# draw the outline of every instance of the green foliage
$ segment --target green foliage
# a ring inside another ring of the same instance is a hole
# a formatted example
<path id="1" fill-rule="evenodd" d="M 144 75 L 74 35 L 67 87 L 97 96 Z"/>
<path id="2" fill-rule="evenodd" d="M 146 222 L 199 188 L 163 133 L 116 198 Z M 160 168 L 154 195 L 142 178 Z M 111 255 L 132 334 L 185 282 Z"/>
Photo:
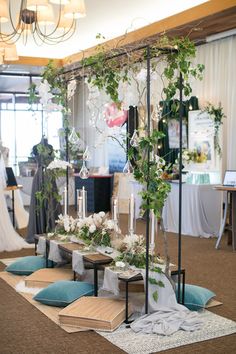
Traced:
<path id="1" fill-rule="evenodd" d="M 223 113 L 223 109 L 220 103 L 218 107 L 215 107 L 212 103 L 208 103 L 206 107 L 203 110 L 203 112 L 207 112 L 210 116 L 212 119 L 214 123 L 214 147 L 219 156 L 223 155 L 222 154 L 222 150 L 220 145 L 219 136 L 220 127 L 223 123 L 223 118 L 226 118 L 225 114 Z"/>
<path id="2" fill-rule="evenodd" d="M 158 294 L 157 289 L 152 295 L 155 302 L 157 303 L 158 299 Z"/>
<path id="3" fill-rule="evenodd" d="M 163 206 L 166 199 L 170 190 L 170 184 L 161 178 L 163 172 L 162 168 L 158 168 L 156 161 L 153 158 L 152 162 L 147 160 L 148 152 L 151 154 L 157 152 L 157 147 L 159 140 L 163 138 L 164 134 L 161 132 L 154 129 L 150 136 L 151 137 L 142 137 L 139 139 L 139 143 L 138 147 L 131 147 L 128 152 L 129 159 L 134 161 L 134 178 L 141 184 L 145 186 L 144 190 L 140 193 L 142 197 L 142 203 L 141 207 L 144 211 L 148 209 L 153 209 L 156 216 L 160 217 Z"/>
<path id="4" fill-rule="evenodd" d="M 195 44 L 187 37 L 173 38 L 169 38 L 165 35 L 160 37 L 160 39 L 155 45 L 151 47 L 151 53 L 152 57 L 160 55 L 162 56 L 162 59 L 167 65 L 164 70 L 163 75 L 167 82 L 167 83 L 163 90 L 166 100 L 170 100 L 173 99 L 180 87 L 180 82 L 179 77 L 181 72 L 183 79 L 183 92 L 186 97 L 191 96 L 192 90 L 190 83 L 191 78 L 202 80 L 203 76 L 203 72 L 205 68 L 203 64 L 198 64 L 193 67 L 192 61 L 196 56 L 196 51 Z M 155 65 L 153 65 L 153 69 L 155 69 Z M 175 108 L 178 110 L 178 107 Z"/>

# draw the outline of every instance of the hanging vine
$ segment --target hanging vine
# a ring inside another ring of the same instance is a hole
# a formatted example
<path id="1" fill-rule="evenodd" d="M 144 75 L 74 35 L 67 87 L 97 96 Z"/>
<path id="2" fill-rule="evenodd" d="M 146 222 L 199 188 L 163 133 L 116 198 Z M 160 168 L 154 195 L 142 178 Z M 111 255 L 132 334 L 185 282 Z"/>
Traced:
<path id="1" fill-rule="evenodd" d="M 208 103 L 206 107 L 203 110 L 203 112 L 207 112 L 210 116 L 214 123 L 214 148 L 219 156 L 223 155 L 222 154 L 222 150 L 220 144 L 220 139 L 219 135 L 220 131 L 220 128 L 223 123 L 223 118 L 226 118 L 225 114 L 223 113 L 223 109 L 220 103 L 218 107 L 216 107 L 210 103 Z"/>

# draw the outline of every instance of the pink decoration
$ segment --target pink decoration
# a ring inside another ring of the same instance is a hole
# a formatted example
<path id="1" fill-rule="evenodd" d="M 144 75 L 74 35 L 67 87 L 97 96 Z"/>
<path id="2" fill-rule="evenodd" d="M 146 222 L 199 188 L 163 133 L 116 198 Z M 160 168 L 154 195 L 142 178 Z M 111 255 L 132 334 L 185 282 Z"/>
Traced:
<path id="1" fill-rule="evenodd" d="M 105 111 L 105 117 L 107 125 L 111 128 L 115 126 L 122 126 L 126 121 L 128 117 L 128 111 L 126 110 L 119 110 L 116 104 L 116 103 L 112 102 L 114 103 L 109 104 Z"/>

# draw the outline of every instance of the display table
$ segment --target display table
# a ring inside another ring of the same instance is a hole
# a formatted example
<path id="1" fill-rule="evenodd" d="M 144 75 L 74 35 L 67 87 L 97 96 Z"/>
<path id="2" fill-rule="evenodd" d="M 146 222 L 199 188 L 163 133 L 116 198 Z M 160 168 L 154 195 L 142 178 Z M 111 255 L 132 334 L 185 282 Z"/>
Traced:
<path id="1" fill-rule="evenodd" d="M 87 193 L 87 212 L 91 212 L 110 211 L 111 205 L 112 181 L 113 175 L 109 174 L 110 175 L 92 175 L 87 179 L 81 179 L 78 174 L 74 174 L 75 182 L 75 207 L 77 204 L 77 189 L 82 189 L 83 185 Z"/>
<path id="2" fill-rule="evenodd" d="M 234 252 L 236 248 L 236 187 L 224 186 L 220 185 L 222 186 L 215 186 L 215 191 L 227 192 L 226 205 L 225 204 L 224 214 L 220 230 L 219 237 L 216 244 L 216 248 L 218 248 L 223 234 L 226 222 L 227 211 L 228 195 L 229 194 L 231 194 L 230 203 L 231 201 L 230 209 L 231 207 L 231 216 L 232 236 L 232 245 Z"/>
<path id="3" fill-rule="evenodd" d="M 221 213 L 221 194 L 214 189 L 214 185 L 196 185 L 183 183 L 182 188 L 182 234 L 187 235 L 204 237 L 219 236 Z M 165 230 L 171 232 L 178 233 L 179 200 L 179 183 L 171 183 L 171 191 L 165 203 L 162 214 Z"/>

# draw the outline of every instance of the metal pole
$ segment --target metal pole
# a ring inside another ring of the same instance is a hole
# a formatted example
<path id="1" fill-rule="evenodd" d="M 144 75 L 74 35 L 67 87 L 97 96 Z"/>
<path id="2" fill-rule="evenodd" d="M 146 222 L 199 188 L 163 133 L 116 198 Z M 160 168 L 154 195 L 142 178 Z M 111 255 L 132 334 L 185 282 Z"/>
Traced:
<path id="1" fill-rule="evenodd" d="M 150 222 L 149 217 L 150 213 L 149 204 L 149 199 L 147 199 L 147 203 L 146 222 L 146 269 L 145 290 L 145 313 L 148 314 L 148 305 L 149 285 L 149 226 Z M 151 117 L 150 96 L 150 48 L 151 47 L 147 46 L 147 97 L 147 136 L 150 137 L 150 128 Z M 147 156 L 148 166 L 149 167 L 150 163 L 150 149 L 148 146 L 148 149 Z M 149 168 L 148 169 L 147 180 L 147 190 L 149 189 L 149 185 L 150 173 Z"/>
<path id="2" fill-rule="evenodd" d="M 178 231 L 178 289 L 177 298 L 179 303 L 180 303 L 180 299 L 181 279 L 181 252 L 182 226 L 182 131 L 183 109 L 183 100 L 182 96 L 183 86 L 183 79 L 182 74 L 180 71 L 179 84 L 179 95 L 180 99 L 179 114 L 179 163 L 179 200 Z"/>

